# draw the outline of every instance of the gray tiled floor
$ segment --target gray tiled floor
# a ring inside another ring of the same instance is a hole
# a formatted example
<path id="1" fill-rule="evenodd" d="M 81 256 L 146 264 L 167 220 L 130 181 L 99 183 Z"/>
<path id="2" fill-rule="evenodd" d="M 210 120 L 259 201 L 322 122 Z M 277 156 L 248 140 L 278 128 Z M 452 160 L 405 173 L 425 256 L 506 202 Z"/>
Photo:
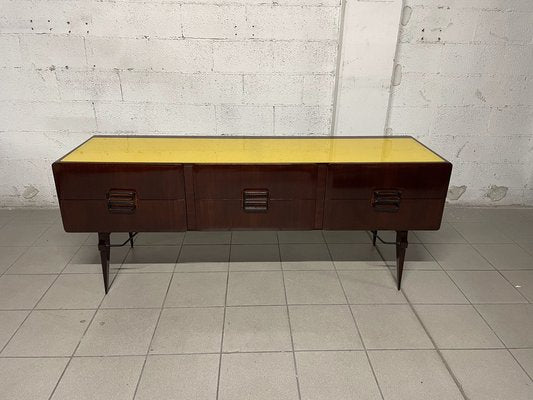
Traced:
<path id="1" fill-rule="evenodd" d="M 394 248 L 383 245 L 373 248 L 368 232 L 203 232 L 138 234 L 135 247 L 112 248 L 113 282 L 109 295 L 104 297 L 95 235 L 68 234 L 63 231 L 57 210 L 0 210 L 0 398 L 41 400 L 80 399 L 158 400 L 165 399 L 239 400 L 244 399 L 345 400 L 462 399 L 466 400 L 533 399 L 533 209 L 447 208 L 440 232 L 411 232 L 402 291 L 395 290 Z M 122 242 L 128 235 L 114 234 L 113 241 Z M 382 232 L 386 240 L 394 239 L 392 233 Z"/>

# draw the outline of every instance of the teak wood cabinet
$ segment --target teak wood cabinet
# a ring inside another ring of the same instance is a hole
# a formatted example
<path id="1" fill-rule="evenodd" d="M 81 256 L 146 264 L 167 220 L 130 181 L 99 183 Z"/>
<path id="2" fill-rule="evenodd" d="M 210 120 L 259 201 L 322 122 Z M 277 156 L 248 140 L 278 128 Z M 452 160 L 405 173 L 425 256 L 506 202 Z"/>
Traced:
<path id="1" fill-rule="evenodd" d="M 224 138 L 95 136 L 52 165 L 64 228 L 68 232 L 97 232 L 106 293 L 109 287 L 110 232 L 134 232 L 247 229 L 305 230 L 312 229 L 341 230 L 372 230 L 375 245 L 378 230 L 396 230 L 397 270 L 398 290 L 401 284 L 408 230 L 437 230 L 440 226 L 452 165 L 411 137 L 271 138 Z"/>

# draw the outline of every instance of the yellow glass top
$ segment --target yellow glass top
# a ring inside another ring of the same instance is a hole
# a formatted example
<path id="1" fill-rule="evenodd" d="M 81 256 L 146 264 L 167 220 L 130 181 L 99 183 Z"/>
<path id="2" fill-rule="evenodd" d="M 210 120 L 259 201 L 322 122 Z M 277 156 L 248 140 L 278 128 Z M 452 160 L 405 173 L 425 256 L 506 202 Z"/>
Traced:
<path id="1" fill-rule="evenodd" d="M 410 137 L 366 137 L 356 138 L 352 137 L 296 138 L 282 137 L 278 138 L 228 137 L 221 138 L 191 137 L 149 137 L 131 136 L 101 137 L 95 136 L 64 157 L 61 162 L 148 163 L 199 163 L 244 164 L 305 163 L 349 163 L 372 162 L 444 162 L 446 161 Z"/>

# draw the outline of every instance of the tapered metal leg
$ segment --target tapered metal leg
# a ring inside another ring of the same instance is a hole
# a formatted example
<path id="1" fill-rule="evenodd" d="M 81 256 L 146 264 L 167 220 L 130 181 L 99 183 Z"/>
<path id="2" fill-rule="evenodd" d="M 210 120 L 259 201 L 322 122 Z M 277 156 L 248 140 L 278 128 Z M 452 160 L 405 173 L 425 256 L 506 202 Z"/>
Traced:
<path id="1" fill-rule="evenodd" d="M 377 236 L 378 231 L 376 229 L 375 231 L 371 231 L 373 236 L 372 235 L 372 240 L 373 246 L 376 246 L 376 242 Z"/>
<path id="2" fill-rule="evenodd" d="M 129 232 L 129 239 L 131 248 L 135 247 L 133 246 L 133 242 L 134 244 L 133 239 L 134 237 L 133 232 Z"/>
<path id="3" fill-rule="evenodd" d="M 400 290 L 404 264 L 406 248 L 408 247 L 408 231 L 396 231 L 396 253 L 397 275 L 397 289 Z"/>
<path id="4" fill-rule="evenodd" d="M 98 248 L 100 252 L 102 268 L 103 279 L 104 283 L 105 292 L 107 295 L 109 288 L 109 276 L 110 254 L 110 233 L 98 233 L 98 240 L 99 238 Z"/>

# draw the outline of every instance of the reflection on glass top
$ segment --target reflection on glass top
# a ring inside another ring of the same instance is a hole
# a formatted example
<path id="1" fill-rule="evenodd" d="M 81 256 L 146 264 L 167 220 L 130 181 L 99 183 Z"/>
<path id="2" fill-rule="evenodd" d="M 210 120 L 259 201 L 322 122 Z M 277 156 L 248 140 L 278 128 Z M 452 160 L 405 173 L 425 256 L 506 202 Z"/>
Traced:
<path id="1" fill-rule="evenodd" d="M 124 136 L 102 137 L 95 136 L 67 155 L 60 161 L 65 162 L 143 163 L 209 163 L 232 164 L 309 163 L 348 163 L 371 162 L 444 162 L 444 160 L 411 137 L 342 137 L 306 138 L 282 137 L 278 138 L 240 137 L 157 137 Z"/>

